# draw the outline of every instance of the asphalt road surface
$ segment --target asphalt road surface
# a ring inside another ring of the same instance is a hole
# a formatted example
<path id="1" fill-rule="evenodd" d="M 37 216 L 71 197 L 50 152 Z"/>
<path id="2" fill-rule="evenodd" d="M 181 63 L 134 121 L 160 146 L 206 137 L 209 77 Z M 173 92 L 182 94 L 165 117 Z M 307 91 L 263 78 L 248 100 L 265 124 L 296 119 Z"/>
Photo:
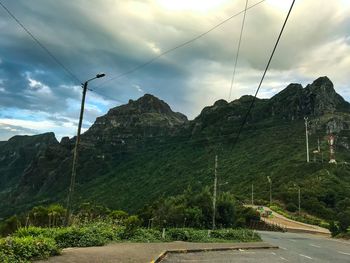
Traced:
<path id="1" fill-rule="evenodd" d="M 294 233 L 264 232 L 259 232 L 264 240 L 272 245 L 276 245 L 280 247 L 279 249 L 270 249 L 229 251 L 217 252 L 190 253 L 184 254 L 170 254 L 162 262 L 167 263 L 184 262 L 182 263 L 193 262 L 216 262 L 220 263 L 239 262 L 257 262 L 261 263 L 282 262 L 318 262 L 343 263 L 350 262 L 350 242 L 332 239 L 308 234 Z"/>

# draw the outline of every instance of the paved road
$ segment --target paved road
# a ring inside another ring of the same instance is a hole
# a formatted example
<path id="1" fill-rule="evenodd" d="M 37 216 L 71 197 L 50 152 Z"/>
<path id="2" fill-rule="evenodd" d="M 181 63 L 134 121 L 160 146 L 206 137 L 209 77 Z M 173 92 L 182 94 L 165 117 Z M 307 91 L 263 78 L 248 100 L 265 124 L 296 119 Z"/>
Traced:
<path id="1" fill-rule="evenodd" d="M 250 247 L 256 248 L 269 246 L 268 244 L 263 242 L 241 243 L 201 243 L 179 242 L 148 243 L 131 243 L 128 242 L 124 243 L 112 243 L 102 247 L 71 248 L 63 250 L 62 255 L 49 258 L 48 260 L 40 261 L 37 263 L 106 263 L 142 263 L 149 262 L 159 256 L 163 252 L 167 250 L 201 249 L 209 249 L 226 247 L 227 248 L 241 248 L 246 249 Z"/>
<path id="2" fill-rule="evenodd" d="M 325 236 L 330 236 L 330 231 L 327 229 L 318 226 L 307 224 L 289 219 L 278 213 L 273 211 L 269 208 L 267 207 L 263 207 L 265 211 L 271 211 L 273 216 L 274 217 L 268 218 L 261 217 L 262 220 L 270 224 L 276 224 L 281 226 L 285 228 L 290 232 L 319 233 L 325 234 Z M 245 205 L 248 207 L 258 208 L 258 206 Z"/>
<path id="3" fill-rule="evenodd" d="M 265 232 L 260 232 L 263 240 L 273 245 L 278 245 L 281 249 L 257 250 L 245 250 L 235 251 L 213 252 L 178 254 L 171 254 L 163 261 L 164 263 L 187 262 L 240 262 L 257 262 L 261 263 L 282 262 L 318 262 L 343 263 L 350 262 L 350 242 L 336 240 L 308 234 Z"/>

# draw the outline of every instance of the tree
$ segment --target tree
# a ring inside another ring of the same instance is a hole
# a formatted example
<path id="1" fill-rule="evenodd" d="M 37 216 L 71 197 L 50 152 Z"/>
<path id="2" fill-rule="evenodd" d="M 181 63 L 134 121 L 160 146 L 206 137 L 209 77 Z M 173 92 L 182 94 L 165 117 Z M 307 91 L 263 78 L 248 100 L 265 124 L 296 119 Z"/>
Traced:
<path id="1" fill-rule="evenodd" d="M 114 210 L 110 212 L 109 217 L 110 218 L 114 221 L 114 223 L 123 225 L 125 221 L 128 217 L 129 216 L 127 212 L 120 210 Z"/>
<path id="2" fill-rule="evenodd" d="M 2 236 L 6 236 L 16 231 L 20 226 L 20 222 L 17 216 L 12 216 L 4 221 L 0 226 L 0 233 Z"/>
<path id="3" fill-rule="evenodd" d="M 339 228 L 340 231 L 344 233 L 346 233 L 350 225 L 350 209 L 347 209 L 347 210 L 338 214 Z"/>
<path id="4" fill-rule="evenodd" d="M 227 228 L 228 227 L 233 227 L 237 219 L 236 216 L 235 200 L 232 194 L 230 194 L 226 192 L 227 193 L 222 193 L 218 198 L 217 205 L 216 222 L 219 226 Z"/>

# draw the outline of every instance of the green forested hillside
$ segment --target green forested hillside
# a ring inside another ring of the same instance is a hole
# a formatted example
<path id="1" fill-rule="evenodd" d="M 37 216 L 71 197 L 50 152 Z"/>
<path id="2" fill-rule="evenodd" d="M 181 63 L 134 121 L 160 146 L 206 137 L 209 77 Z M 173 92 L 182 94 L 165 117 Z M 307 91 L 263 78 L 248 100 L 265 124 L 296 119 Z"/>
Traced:
<path id="1" fill-rule="evenodd" d="M 350 106 L 334 91 L 332 82 L 324 76 L 304 88 L 296 84 L 292 84 L 271 99 L 257 100 L 252 112 L 237 144 L 233 144 L 237 135 L 239 127 L 252 100 L 252 96 L 245 96 L 229 103 L 223 100 L 218 101 L 212 106 L 206 107 L 196 119 L 189 121 L 181 114 L 172 112 L 167 104 L 150 95 L 146 95 L 138 100 L 112 110 L 104 116 L 97 119 L 95 123 L 82 137 L 78 169 L 75 204 L 88 201 L 103 204 L 113 209 L 124 209 L 130 212 L 134 212 L 162 197 L 179 194 L 189 186 L 196 192 L 213 183 L 215 155 L 218 155 L 218 171 L 219 191 L 229 191 L 245 202 L 250 202 L 251 194 L 251 185 L 254 184 L 255 200 L 262 202 L 269 200 L 269 186 L 267 175 L 272 179 L 272 194 L 273 200 L 289 206 L 298 205 L 297 185 L 301 187 L 302 210 L 329 220 L 336 214 L 350 206 L 350 166 L 346 163 L 350 158 Z M 60 144 L 54 144 L 38 155 L 22 172 L 18 180 L 10 185 L 0 184 L 3 201 L 0 205 L 0 216 L 4 217 L 28 209 L 37 204 L 41 204 L 65 201 L 70 175 L 72 150 L 75 139 L 64 138 Z M 336 134 L 336 153 L 337 165 L 329 164 L 329 146 L 327 141 L 329 133 Z M 306 163 L 304 116 L 308 116 L 310 121 L 310 163 Z M 317 153 L 315 163 L 313 153 L 317 148 L 318 138 L 320 142 L 321 153 Z"/>

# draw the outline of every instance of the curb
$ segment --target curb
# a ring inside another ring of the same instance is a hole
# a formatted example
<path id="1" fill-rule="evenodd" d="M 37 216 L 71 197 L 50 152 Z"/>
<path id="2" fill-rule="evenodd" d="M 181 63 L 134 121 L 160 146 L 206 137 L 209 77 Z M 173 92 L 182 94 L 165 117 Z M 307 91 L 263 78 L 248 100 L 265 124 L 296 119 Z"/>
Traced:
<path id="1" fill-rule="evenodd" d="M 257 249 L 277 249 L 280 247 L 276 246 L 250 246 L 248 247 L 227 247 L 209 248 L 189 249 L 181 249 L 167 250 L 161 253 L 156 259 L 151 261 L 150 263 L 158 263 L 162 261 L 168 254 L 172 254 L 189 253 L 210 252 L 208 251 L 221 251 L 238 250 L 242 249 L 246 250 Z"/>

